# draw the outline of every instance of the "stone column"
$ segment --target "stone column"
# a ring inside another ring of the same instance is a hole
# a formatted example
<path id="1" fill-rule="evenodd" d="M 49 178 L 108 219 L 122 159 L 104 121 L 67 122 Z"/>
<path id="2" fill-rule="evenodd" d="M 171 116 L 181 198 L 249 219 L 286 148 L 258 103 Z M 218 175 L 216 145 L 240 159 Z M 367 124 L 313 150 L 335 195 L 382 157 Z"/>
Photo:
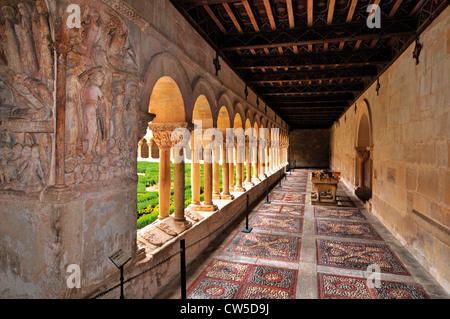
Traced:
<path id="1" fill-rule="evenodd" d="M 172 139 L 172 133 L 176 128 L 187 127 L 188 125 L 185 121 L 180 123 L 151 123 L 148 125 L 150 130 L 152 130 L 153 140 L 157 145 L 160 153 L 159 170 L 159 214 L 158 219 L 165 219 L 169 216 L 171 181 L 170 162 L 170 152 L 172 147 L 178 143 L 179 139 Z M 184 220 L 184 160 L 177 167 L 177 183 L 174 187 L 174 200 L 177 201 L 178 215 L 179 219 L 181 214 Z M 181 212 L 182 209 L 179 207 L 183 208 L 183 212 Z"/>
<path id="2" fill-rule="evenodd" d="M 364 180 L 365 176 L 364 171 L 364 162 L 368 159 L 370 155 L 370 151 L 365 148 L 356 147 L 355 149 L 358 160 L 359 168 L 358 166 L 359 171 L 359 175 L 358 188 L 364 188 Z"/>
<path id="3" fill-rule="evenodd" d="M 234 188 L 235 193 L 236 192 L 245 192 L 245 188 L 243 188 L 243 161 L 242 161 L 244 156 L 246 155 L 242 153 L 245 152 L 245 135 L 241 135 L 243 136 L 236 136 L 236 142 L 235 146 L 236 156 L 236 184 Z"/>
<path id="4" fill-rule="evenodd" d="M 273 173 L 272 160 L 273 162 L 272 155 L 271 145 L 271 141 L 270 138 L 267 142 L 267 163 L 268 175 L 272 175 Z"/>
<path id="5" fill-rule="evenodd" d="M 234 136 L 233 139 L 227 140 L 227 145 L 229 172 L 229 187 L 230 191 L 234 191 Z"/>
<path id="6" fill-rule="evenodd" d="M 221 195 L 221 199 L 231 200 L 234 199 L 234 196 L 230 194 L 229 184 L 230 180 L 229 175 L 229 165 L 227 162 L 227 153 L 226 138 L 225 133 L 223 138 L 222 159 L 222 186 L 223 190 Z"/>
<path id="7" fill-rule="evenodd" d="M 213 191 L 212 198 L 215 199 L 219 199 L 221 198 L 220 191 L 220 185 L 219 181 L 220 173 L 220 167 L 219 163 L 220 157 L 220 149 L 219 145 L 215 144 L 213 151 Z"/>
<path id="8" fill-rule="evenodd" d="M 158 219 L 164 219 L 169 217 L 170 195 L 171 184 L 170 163 L 170 152 L 171 144 L 169 134 L 168 132 L 153 132 L 154 140 L 157 144 L 159 148 L 160 153 L 159 168 L 159 214 Z"/>
<path id="9" fill-rule="evenodd" d="M 198 210 L 201 208 L 200 195 L 200 157 L 202 150 L 201 140 L 201 136 L 196 138 L 194 135 L 194 138 L 191 138 L 192 159 L 191 168 L 191 184 L 192 198 L 191 203 L 189 207 L 194 210 Z M 195 130 L 194 133 L 195 135 Z"/>
<path id="10" fill-rule="evenodd" d="M 251 137 L 253 138 L 254 147 L 252 151 L 253 151 L 253 170 L 252 182 L 260 182 L 259 175 L 259 169 L 258 146 L 258 137 L 256 136 Z"/>
<path id="11" fill-rule="evenodd" d="M 254 183 L 250 180 L 252 180 L 252 171 L 251 173 L 252 168 L 250 158 L 250 141 L 249 136 L 246 136 L 245 145 L 245 157 L 246 171 L 246 175 L 245 186 L 254 186 Z"/>
<path id="12" fill-rule="evenodd" d="M 203 152 L 204 156 L 204 201 L 202 205 L 201 211 L 218 211 L 218 206 L 214 205 L 212 200 L 213 182 L 212 171 L 213 165 L 212 146 L 209 146 L 210 141 L 203 139 L 203 143 L 205 147 Z"/>
<path id="13" fill-rule="evenodd" d="M 55 143 L 55 185 L 48 187 L 45 191 L 44 197 L 46 200 L 48 196 L 57 201 L 68 200 L 68 193 L 70 190 L 65 181 L 65 134 L 66 85 L 66 69 L 67 55 L 72 48 L 65 36 L 60 34 L 58 37 L 57 41 L 54 42 L 53 47 L 55 50 L 57 59 L 56 64 L 56 70 L 57 74 L 56 79 L 56 120 Z"/>
<path id="14" fill-rule="evenodd" d="M 259 176 L 261 180 L 262 180 L 268 177 L 267 176 L 265 172 L 265 164 L 266 158 L 265 154 L 266 150 L 266 146 L 267 142 L 265 137 L 261 137 L 263 138 L 260 138 L 259 148 L 260 154 L 260 174 Z"/>

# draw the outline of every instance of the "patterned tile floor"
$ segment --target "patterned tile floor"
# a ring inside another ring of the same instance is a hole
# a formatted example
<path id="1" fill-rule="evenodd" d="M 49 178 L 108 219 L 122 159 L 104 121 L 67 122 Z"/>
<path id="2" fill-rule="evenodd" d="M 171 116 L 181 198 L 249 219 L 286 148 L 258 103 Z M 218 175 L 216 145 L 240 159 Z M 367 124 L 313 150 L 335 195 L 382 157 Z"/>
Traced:
<path id="1" fill-rule="evenodd" d="M 313 299 L 336 298 L 352 299 L 431 298 L 450 298 L 443 289 L 417 261 L 374 216 L 367 211 L 359 200 L 355 198 L 341 181 L 337 195 L 338 207 L 313 206 L 309 205 L 311 185 L 308 179 L 309 170 L 298 169 L 281 180 L 282 187 L 275 185 L 269 194 L 270 204 L 265 203 L 265 199 L 255 206 L 250 215 L 249 226 L 254 228 L 251 233 L 241 233 L 245 220 L 236 223 L 215 240 L 216 245 L 209 248 L 188 267 L 188 298 L 219 298 L 242 299 L 274 298 L 279 299 Z M 178 283 L 173 283 L 159 298 L 180 298 Z"/>

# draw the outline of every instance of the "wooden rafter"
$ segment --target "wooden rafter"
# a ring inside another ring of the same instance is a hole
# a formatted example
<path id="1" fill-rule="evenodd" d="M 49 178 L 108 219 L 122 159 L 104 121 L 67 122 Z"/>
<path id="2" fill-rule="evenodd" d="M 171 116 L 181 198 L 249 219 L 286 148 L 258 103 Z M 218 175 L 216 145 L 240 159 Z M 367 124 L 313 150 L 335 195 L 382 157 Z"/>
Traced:
<path id="1" fill-rule="evenodd" d="M 328 11 L 327 20 L 327 24 L 331 24 L 333 19 L 334 13 L 335 4 L 335 0 L 330 0 L 329 2 Z"/>
<path id="2" fill-rule="evenodd" d="M 358 0 L 351 0 L 351 2 L 348 13 L 346 21 L 347 23 L 352 21 L 353 17 L 356 7 Z"/>
<path id="3" fill-rule="evenodd" d="M 311 27 L 313 24 L 313 0 L 308 0 L 307 5 L 307 23 L 308 27 Z"/>
<path id="4" fill-rule="evenodd" d="M 254 30 L 258 32 L 260 30 L 249 3 L 248 0 L 243 0 L 242 2 L 246 11 L 247 14 L 251 22 L 254 29 Z"/>
<path id="5" fill-rule="evenodd" d="M 204 10 L 205 9 L 212 19 L 223 33 L 226 34 L 227 32 L 223 25 L 221 23 L 208 5 L 203 5 Z"/>
<path id="6" fill-rule="evenodd" d="M 390 18 L 392 18 L 395 14 L 400 6 L 403 0 L 396 0 L 396 1 L 393 6 L 388 16 Z"/>
<path id="7" fill-rule="evenodd" d="M 271 7 L 270 0 L 264 0 L 264 3 L 267 15 L 271 26 L 272 30 L 276 30 L 276 26 L 273 14 Z"/>
<path id="8" fill-rule="evenodd" d="M 224 3 L 222 4 L 227 12 L 233 23 L 238 31 L 238 32 L 242 33 L 243 31 L 233 12 L 231 8 L 228 3 Z"/>
<path id="9" fill-rule="evenodd" d="M 288 13 L 289 24 L 289 28 L 294 28 L 295 26 L 294 16 L 293 9 L 292 0 L 286 0 L 287 9 Z"/>

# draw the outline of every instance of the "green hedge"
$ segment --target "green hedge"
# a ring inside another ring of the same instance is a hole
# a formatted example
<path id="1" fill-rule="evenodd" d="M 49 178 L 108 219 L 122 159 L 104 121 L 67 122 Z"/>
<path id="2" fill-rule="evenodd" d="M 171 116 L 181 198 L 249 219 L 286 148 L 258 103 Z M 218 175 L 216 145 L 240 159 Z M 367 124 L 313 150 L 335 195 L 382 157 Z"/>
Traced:
<path id="1" fill-rule="evenodd" d="M 137 164 L 138 179 L 137 190 L 137 227 L 138 229 L 142 228 L 156 220 L 159 214 L 159 196 L 158 191 L 147 191 L 146 187 L 157 185 L 159 180 L 159 162 L 152 162 L 138 161 Z M 191 203 L 191 198 L 192 194 L 191 189 L 191 164 L 186 162 L 185 167 L 185 208 Z M 200 164 L 200 179 L 201 183 L 200 188 L 200 200 L 204 201 L 203 164 Z M 173 196 L 171 196 L 169 211 L 173 213 L 174 209 L 173 202 Z M 173 162 L 171 165 L 171 180 L 173 183 Z M 222 186 L 222 174 L 220 174 L 219 182 Z M 173 195 L 173 188 L 171 191 L 171 195 Z M 219 191 L 222 191 L 221 186 Z"/>

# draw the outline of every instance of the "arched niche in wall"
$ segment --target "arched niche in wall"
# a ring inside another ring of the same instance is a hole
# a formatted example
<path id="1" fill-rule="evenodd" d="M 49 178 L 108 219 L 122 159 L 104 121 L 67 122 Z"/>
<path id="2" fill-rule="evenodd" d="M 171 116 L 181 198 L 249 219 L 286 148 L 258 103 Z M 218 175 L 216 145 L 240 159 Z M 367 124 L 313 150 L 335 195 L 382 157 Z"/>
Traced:
<path id="1" fill-rule="evenodd" d="M 373 134 L 371 110 L 367 100 L 363 100 L 363 102 L 358 105 L 357 114 L 357 123 L 355 135 L 355 187 L 356 185 L 355 193 L 359 198 L 365 201 L 371 198 L 372 194 L 373 164 Z"/>

